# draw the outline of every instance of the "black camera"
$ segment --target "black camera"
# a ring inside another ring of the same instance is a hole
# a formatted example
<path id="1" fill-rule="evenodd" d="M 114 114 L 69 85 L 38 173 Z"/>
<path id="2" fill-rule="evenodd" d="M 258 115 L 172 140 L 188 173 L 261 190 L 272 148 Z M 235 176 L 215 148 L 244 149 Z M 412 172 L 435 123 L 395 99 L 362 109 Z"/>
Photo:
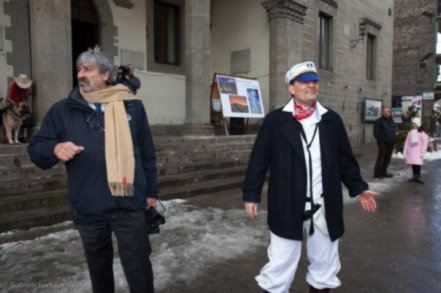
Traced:
<path id="1" fill-rule="evenodd" d="M 157 211 L 154 207 L 150 207 L 149 209 L 145 211 L 145 216 L 148 229 L 148 234 L 158 234 L 160 231 L 159 225 L 165 224 L 165 219 L 163 215 Z"/>
<path id="2" fill-rule="evenodd" d="M 311 210 L 304 211 L 302 217 L 304 221 L 305 221 L 312 218 L 314 214 L 318 211 L 321 206 L 320 204 L 314 204 L 311 208 Z"/>
<path id="3" fill-rule="evenodd" d="M 122 66 L 118 66 L 120 67 L 117 69 L 122 71 L 121 73 L 122 75 L 126 75 L 129 74 L 130 68 L 128 65 L 120 65 Z"/>

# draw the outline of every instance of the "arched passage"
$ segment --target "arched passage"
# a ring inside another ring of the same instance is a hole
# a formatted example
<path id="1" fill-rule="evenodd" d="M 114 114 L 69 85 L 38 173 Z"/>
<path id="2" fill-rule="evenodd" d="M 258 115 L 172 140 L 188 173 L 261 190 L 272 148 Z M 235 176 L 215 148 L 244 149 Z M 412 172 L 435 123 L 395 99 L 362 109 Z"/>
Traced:
<path id="1" fill-rule="evenodd" d="M 71 11 L 72 17 L 71 21 L 72 33 L 72 45 L 73 85 L 77 86 L 76 71 L 76 66 L 75 62 L 80 53 L 81 53 L 89 48 L 95 47 L 99 42 L 99 24 L 100 22 L 97 10 L 92 0 L 71 0 Z"/>

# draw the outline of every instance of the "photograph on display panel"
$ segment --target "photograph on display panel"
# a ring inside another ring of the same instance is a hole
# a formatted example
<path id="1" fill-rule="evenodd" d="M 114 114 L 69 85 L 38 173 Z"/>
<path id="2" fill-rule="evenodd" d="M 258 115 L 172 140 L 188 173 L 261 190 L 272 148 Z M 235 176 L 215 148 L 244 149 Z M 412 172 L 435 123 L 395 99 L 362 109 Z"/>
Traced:
<path id="1" fill-rule="evenodd" d="M 258 80 L 253 78 L 246 78 L 230 76 L 216 75 L 223 115 L 225 117 L 250 118 L 260 118 L 264 117 L 264 110 L 262 98 Z"/>
<path id="2" fill-rule="evenodd" d="M 382 113 L 382 101 L 380 100 L 371 99 L 365 98 L 364 103 L 363 121 L 366 122 L 376 122 L 374 121 L 381 117 Z"/>

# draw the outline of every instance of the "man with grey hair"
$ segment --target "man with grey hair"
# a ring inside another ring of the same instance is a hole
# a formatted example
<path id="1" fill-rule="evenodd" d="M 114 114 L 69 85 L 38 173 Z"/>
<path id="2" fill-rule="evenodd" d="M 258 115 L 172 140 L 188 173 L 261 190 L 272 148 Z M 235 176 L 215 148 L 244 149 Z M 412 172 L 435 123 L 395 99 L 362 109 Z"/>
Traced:
<path id="1" fill-rule="evenodd" d="M 33 138 L 27 149 L 33 163 L 43 169 L 49 169 L 60 161 L 64 162 L 67 170 L 69 199 L 74 222 L 80 234 L 87 261 L 93 292 L 114 293 L 112 231 L 116 236 L 122 266 L 131 292 L 154 292 L 152 266 L 150 261 L 151 247 L 147 233 L 148 228 L 145 218 L 145 210 L 156 207 L 158 189 L 155 151 L 145 109 L 140 101 L 123 85 L 110 86 L 109 78 L 113 71 L 113 66 L 99 48 L 95 47 L 81 54 L 76 61 L 79 85 L 72 90 L 68 97 L 54 104 L 44 118 L 39 131 Z"/>

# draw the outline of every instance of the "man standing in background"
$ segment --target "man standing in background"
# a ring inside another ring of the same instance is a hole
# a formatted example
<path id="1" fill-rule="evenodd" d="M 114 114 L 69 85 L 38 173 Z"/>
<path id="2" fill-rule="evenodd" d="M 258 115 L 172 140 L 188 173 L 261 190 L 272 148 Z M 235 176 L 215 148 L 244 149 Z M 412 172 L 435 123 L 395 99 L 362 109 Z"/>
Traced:
<path id="1" fill-rule="evenodd" d="M 393 174 L 387 172 L 387 168 L 390 162 L 394 148 L 394 145 L 396 141 L 395 123 L 391 116 L 391 110 L 388 108 L 384 108 L 382 111 L 382 116 L 375 121 L 373 129 L 373 134 L 377 142 L 378 150 L 378 154 L 375 166 L 374 173 L 374 178 L 380 179 L 393 177 Z"/>

